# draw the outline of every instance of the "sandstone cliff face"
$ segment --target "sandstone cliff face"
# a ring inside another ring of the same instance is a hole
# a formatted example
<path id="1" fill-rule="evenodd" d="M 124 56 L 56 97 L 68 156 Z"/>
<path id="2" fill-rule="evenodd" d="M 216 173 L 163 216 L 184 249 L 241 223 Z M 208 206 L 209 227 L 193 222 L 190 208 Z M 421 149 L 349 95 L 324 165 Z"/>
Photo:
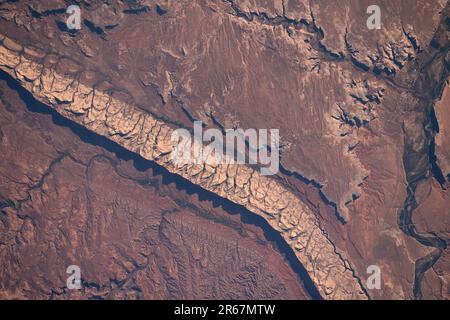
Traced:
<path id="1" fill-rule="evenodd" d="M 433 176 L 433 155 L 429 154 L 433 134 L 427 111 L 437 97 L 429 94 L 441 85 L 448 69 L 440 57 L 448 50 L 448 33 L 438 31 L 440 25 L 445 27 L 446 1 L 394 1 L 381 4 L 382 26 L 381 30 L 368 30 L 366 25 L 368 1 L 199 1 L 149 1 L 97 3 L 82 7 L 84 23 L 79 32 L 65 30 L 64 1 L 3 4 L 1 13 L 3 40 L 0 58 L 1 67 L 38 99 L 65 117 L 147 159 L 155 161 L 174 173 L 263 217 L 282 235 L 307 270 L 324 298 L 418 298 L 424 282 L 423 296 L 441 298 L 448 295 L 447 255 L 444 244 L 449 238 L 440 222 L 450 215 L 444 208 L 449 194 L 441 177 Z M 282 172 L 275 178 L 264 177 L 251 167 L 219 166 L 215 167 L 177 166 L 170 162 L 171 132 L 178 127 L 192 128 L 192 120 L 202 120 L 209 128 L 280 128 Z M 440 131 L 435 137 L 437 164 L 446 176 L 446 101 L 446 92 L 435 108 Z M 383 290 L 365 290 L 366 268 L 374 263 L 382 269 Z M 430 257 L 434 268 L 419 268 L 423 257 Z M 438 234 L 438 239 L 422 239 L 419 234 Z M 415 178 L 424 180 L 416 186 Z"/>
<path id="2" fill-rule="evenodd" d="M 278 251 L 276 242 L 264 234 L 265 229 L 250 220 L 242 221 L 239 215 L 208 200 L 203 200 L 178 183 L 166 183 L 167 174 L 149 163 L 94 135 L 49 111 L 47 107 L 29 101 L 0 80 L 0 150 L 2 165 L 0 169 L 0 298 L 5 299 L 310 299 L 310 294 L 304 287 L 295 267 Z M 69 290 L 66 286 L 66 268 L 70 265 L 80 266 L 83 283 L 83 290 Z"/>

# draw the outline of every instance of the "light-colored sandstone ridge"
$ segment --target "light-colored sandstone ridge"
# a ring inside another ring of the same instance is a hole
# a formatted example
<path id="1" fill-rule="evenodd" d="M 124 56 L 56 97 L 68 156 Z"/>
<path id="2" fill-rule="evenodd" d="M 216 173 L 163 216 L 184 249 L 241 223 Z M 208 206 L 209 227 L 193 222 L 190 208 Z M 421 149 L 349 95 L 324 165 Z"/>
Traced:
<path id="1" fill-rule="evenodd" d="M 436 137 L 436 153 L 439 165 L 442 171 L 445 176 L 450 175 L 450 151 L 448 142 L 450 137 L 450 131 L 447 125 L 450 120 L 450 114 L 448 109 L 450 104 L 450 85 L 448 82 L 441 98 L 436 104 L 435 108 L 436 116 L 439 126 L 439 132 Z"/>
<path id="2" fill-rule="evenodd" d="M 368 299 L 367 295 L 347 260 L 342 255 L 320 227 L 316 217 L 306 205 L 292 192 L 274 179 L 261 175 L 260 172 L 245 165 L 220 164 L 216 166 L 202 165 L 175 165 L 171 160 L 171 153 L 174 147 L 171 137 L 174 128 L 136 107 L 123 102 L 100 90 L 83 85 L 78 79 L 58 74 L 55 70 L 33 60 L 34 52 L 23 47 L 5 36 L 0 36 L 0 68 L 17 80 L 38 100 L 52 107 L 60 114 L 98 134 L 106 137 L 127 149 L 161 165 L 171 172 L 179 175 L 200 186 L 250 210 L 266 219 L 275 230 L 279 231 L 287 242 L 291 246 L 321 294 L 326 299 Z"/>

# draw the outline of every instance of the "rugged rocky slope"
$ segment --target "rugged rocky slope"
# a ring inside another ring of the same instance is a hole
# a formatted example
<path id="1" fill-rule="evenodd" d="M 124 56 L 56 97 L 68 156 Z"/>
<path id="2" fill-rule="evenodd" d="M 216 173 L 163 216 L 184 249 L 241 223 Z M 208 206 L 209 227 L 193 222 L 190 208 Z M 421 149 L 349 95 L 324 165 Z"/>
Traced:
<path id="1" fill-rule="evenodd" d="M 0 150 L 2 166 L 0 170 L 0 262 L 0 298 L 5 299 L 78 299 L 121 298 L 136 299 L 307 299 L 318 296 L 303 287 L 300 266 L 295 266 L 295 256 L 287 257 L 279 253 L 277 237 L 266 235 L 269 227 L 245 214 L 239 215 L 233 208 L 220 206 L 214 201 L 201 199 L 184 184 L 170 179 L 166 172 L 146 161 L 104 140 L 49 111 L 47 107 L 31 101 L 11 83 L 0 80 Z M 84 290 L 67 290 L 66 285 L 66 267 L 73 264 L 80 266 Z"/>

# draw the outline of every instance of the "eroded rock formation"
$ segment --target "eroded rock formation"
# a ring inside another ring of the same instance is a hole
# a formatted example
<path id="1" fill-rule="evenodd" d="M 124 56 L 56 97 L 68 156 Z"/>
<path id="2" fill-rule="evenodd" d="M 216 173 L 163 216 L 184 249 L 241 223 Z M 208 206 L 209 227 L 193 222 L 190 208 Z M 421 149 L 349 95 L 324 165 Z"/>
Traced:
<path id="1" fill-rule="evenodd" d="M 2 69 L 20 81 L 23 87 L 30 91 L 36 99 L 52 107 L 63 116 L 80 124 L 100 135 L 107 137 L 127 149 L 159 164 L 194 183 L 263 216 L 273 228 L 281 232 L 286 240 L 295 250 L 299 259 L 324 297 L 337 299 L 366 298 L 363 288 L 354 275 L 350 265 L 336 250 L 335 246 L 320 228 L 314 214 L 301 201 L 295 194 L 272 178 L 261 175 L 260 172 L 245 165 L 229 164 L 218 164 L 214 167 L 207 164 L 177 166 L 171 159 L 171 153 L 175 148 L 176 142 L 172 140 L 173 127 L 132 105 L 123 102 L 97 89 L 85 86 L 79 80 L 61 75 L 25 56 L 26 49 L 11 39 L 3 36 L 0 52 L 0 62 Z M 59 58 L 53 56 L 55 64 Z"/>

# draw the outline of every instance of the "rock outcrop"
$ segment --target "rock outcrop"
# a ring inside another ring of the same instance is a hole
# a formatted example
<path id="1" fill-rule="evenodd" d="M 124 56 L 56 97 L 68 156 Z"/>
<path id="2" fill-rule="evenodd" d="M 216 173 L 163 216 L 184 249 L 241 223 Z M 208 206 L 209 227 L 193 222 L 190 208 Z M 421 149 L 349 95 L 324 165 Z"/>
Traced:
<path id="1" fill-rule="evenodd" d="M 189 165 L 177 166 L 171 159 L 171 153 L 174 149 L 176 143 L 170 138 L 175 128 L 130 104 L 123 102 L 100 90 L 85 85 L 78 79 L 59 74 L 54 69 L 35 62 L 31 56 L 26 54 L 29 50 L 6 36 L 2 36 L 2 44 L 0 48 L 0 68 L 15 78 L 38 100 L 48 105 L 65 117 L 84 126 L 90 130 L 113 141 L 127 149 L 161 165 L 171 172 L 175 173 L 204 188 L 236 203 L 265 218 L 275 230 L 279 231 L 294 250 L 323 297 L 329 299 L 364 299 L 368 297 L 350 265 L 320 227 L 316 217 L 304 203 L 292 192 L 274 179 L 262 175 L 256 170 L 246 165 L 219 164 L 215 166 L 203 165 Z M 58 57 L 51 57 L 56 64 Z"/>

